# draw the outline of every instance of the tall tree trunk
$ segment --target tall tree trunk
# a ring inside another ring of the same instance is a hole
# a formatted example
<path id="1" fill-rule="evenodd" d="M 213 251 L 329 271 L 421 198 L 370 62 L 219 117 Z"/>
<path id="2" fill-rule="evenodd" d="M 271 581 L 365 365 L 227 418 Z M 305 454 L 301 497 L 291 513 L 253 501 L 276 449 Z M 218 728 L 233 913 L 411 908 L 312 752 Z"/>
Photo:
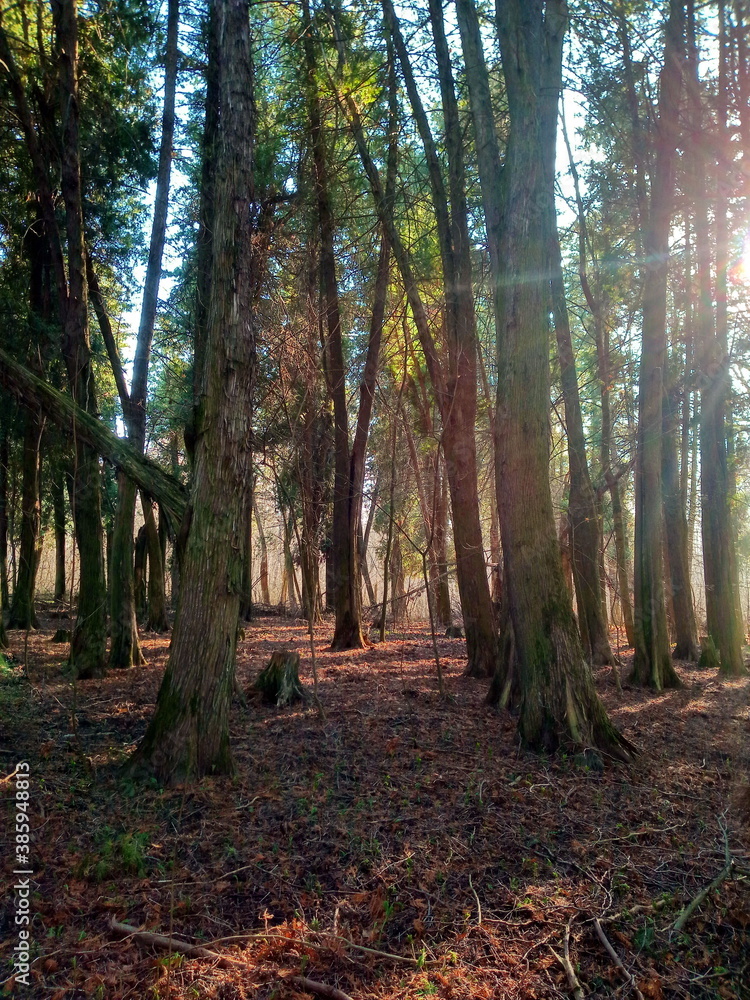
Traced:
<path id="1" fill-rule="evenodd" d="M 320 283 L 325 322 L 324 356 L 327 381 L 334 412 L 334 479 L 332 532 L 333 600 L 337 620 L 331 649 L 362 648 L 366 643 L 362 633 L 355 537 L 349 523 L 349 432 L 346 396 L 346 372 L 343 356 L 341 321 L 334 246 L 334 224 L 329 191 L 328 160 L 317 80 L 318 63 L 308 0 L 303 0 L 304 42 L 309 138 L 313 161 L 316 204 L 320 243 Z"/>
<path id="2" fill-rule="evenodd" d="M 68 284 L 60 306 L 64 320 L 63 351 L 71 394 L 76 403 L 91 414 L 98 412 L 92 368 L 88 316 L 88 294 L 86 274 L 80 159 L 78 85 L 78 13 L 76 0 L 54 0 L 52 5 L 55 28 L 61 90 L 66 111 L 63 119 L 61 165 L 61 188 L 65 211 L 65 226 L 68 260 Z M 99 676 L 104 672 L 106 653 L 106 589 L 101 512 L 101 486 L 98 456 L 76 433 L 74 428 L 74 519 L 79 556 L 80 578 L 77 617 L 70 647 L 70 658 L 80 678 Z"/>
<path id="3" fill-rule="evenodd" d="M 691 143 L 689 173 L 694 212 L 698 290 L 696 317 L 701 394 L 700 413 L 701 520 L 708 632 L 720 654 L 722 672 L 733 676 L 743 672 L 741 619 L 738 613 L 738 588 L 730 503 L 730 472 L 728 463 L 726 418 L 729 398 L 729 362 L 726 340 L 726 286 L 718 272 L 723 257 L 726 263 L 726 202 L 717 208 L 717 310 L 715 323 L 712 306 L 711 241 L 706 180 L 710 168 L 703 142 Z M 703 113 L 696 42 L 694 4 L 688 2 L 688 85 L 690 124 L 693 134 L 700 135 L 703 127 Z"/>
<path id="4" fill-rule="evenodd" d="M 566 29 L 567 9 L 564 3 L 538 0 L 511 0 L 497 7 L 496 23 L 505 79 L 511 128 L 501 177 L 493 120 L 486 117 L 492 105 L 474 0 L 459 0 L 457 7 L 479 158 L 479 171 L 490 247 L 498 344 L 498 386 L 495 442 L 498 502 L 506 571 L 506 587 L 516 646 L 521 692 L 519 731 L 525 746 L 550 749 L 566 743 L 596 747 L 624 757 L 631 749 L 610 722 L 599 700 L 584 656 L 564 580 L 549 484 L 549 326 L 548 257 L 543 232 L 554 189 L 544 165 L 543 150 L 549 140 L 540 134 L 542 61 L 545 50 L 563 51 L 555 39 Z"/>
<path id="5" fill-rule="evenodd" d="M 581 193 L 578 173 L 563 120 L 563 135 L 568 153 L 570 169 L 574 185 L 579 227 L 579 275 L 584 296 L 592 316 L 596 348 L 601 410 L 601 426 L 600 461 L 602 477 L 611 498 L 619 599 L 628 645 L 633 646 L 635 641 L 632 606 L 628 576 L 626 535 L 619 480 L 613 473 L 612 466 L 616 456 L 616 446 L 613 432 L 610 399 L 610 387 L 612 383 L 609 333 L 605 313 L 605 303 L 600 289 L 596 294 L 589 279 L 587 260 L 589 240 L 584 205 Z M 594 497 L 598 520 L 601 526 L 600 505 Z M 606 616 L 603 603 L 602 615 L 606 625 Z"/>
<path id="6" fill-rule="evenodd" d="M 220 106 L 216 177 L 211 296 L 208 306 L 206 351 L 201 389 L 203 420 L 196 428 L 191 522 L 184 555 L 181 594 L 168 665 L 158 697 L 155 714 L 133 760 L 134 766 L 145 766 L 162 781 L 194 780 L 207 773 L 227 773 L 232 769 L 228 722 L 233 683 L 251 468 L 251 409 L 255 367 L 255 342 L 252 311 L 253 303 L 252 213 L 253 199 L 253 99 L 248 0 L 217 0 L 211 12 L 216 21 Z"/>
<path id="7" fill-rule="evenodd" d="M 40 447 L 45 423 L 39 412 L 29 407 L 25 412 L 22 470 L 21 523 L 20 548 L 17 579 L 10 610 L 9 628 L 26 630 L 38 627 L 34 604 L 37 563 L 37 548 L 41 529 L 40 466 Z"/>
<path id="8" fill-rule="evenodd" d="M 476 444 L 474 428 L 477 412 L 477 343 L 462 134 L 441 5 L 434 0 L 429 1 L 430 21 L 435 44 L 448 165 L 447 185 L 391 0 L 385 0 L 384 8 L 401 66 L 415 119 L 425 151 L 441 255 L 445 304 L 445 329 L 448 348 L 447 372 L 441 366 L 428 326 L 420 319 L 424 309 L 409 269 L 399 258 L 403 258 L 403 247 L 394 241 L 394 249 L 403 277 L 423 350 L 443 423 L 443 443 L 450 496 L 459 594 L 467 644 L 466 674 L 478 677 L 493 676 L 499 652 L 479 514 Z"/>
<path id="9" fill-rule="evenodd" d="M 166 230 L 175 116 L 175 99 L 178 50 L 179 0 L 168 0 L 165 66 L 165 93 L 162 120 L 162 127 L 151 236 L 130 393 L 121 388 L 123 410 L 130 440 L 142 454 L 145 448 L 146 408 L 149 360 L 158 301 L 158 294 Z M 137 631 L 132 578 L 134 572 L 132 555 L 136 492 L 122 477 L 118 477 L 118 496 L 117 529 L 114 534 L 113 561 L 122 573 L 131 576 L 131 582 L 118 582 L 111 590 L 112 643 L 110 655 L 110 666 L 126 667 L 143 661 Z M 159 548 L 158 535 L 148 499 L 141 496 L 148 536 L 149 576 L 148 628 L 153 631 L 167 631 L 169 627 L 166 611 L 164 562 Z M 132 634 L 120 635 L 121 629 Z"/>
<path id="10" fill-rule="evenodd" d="M 658 120 L 656 127 L 656 152 L 645 238 L 645 281 L 642 318 L 642 343 L 639 385 L 639 414 L 636 457 L 635 552 L 635 652 L 632 677 L 635 682 L 657 689 L 679 686 L 679 681 L 671 662 L 664 590 L 662 507 L 662 417 L 664 374 L 666 359 L 666 309 L 670 230 L 674 195 L 674 182 L 684 47 L 684 6 L 677 0 L 671 0 L 664 49 L 664 61 L 660 77 Z"/>

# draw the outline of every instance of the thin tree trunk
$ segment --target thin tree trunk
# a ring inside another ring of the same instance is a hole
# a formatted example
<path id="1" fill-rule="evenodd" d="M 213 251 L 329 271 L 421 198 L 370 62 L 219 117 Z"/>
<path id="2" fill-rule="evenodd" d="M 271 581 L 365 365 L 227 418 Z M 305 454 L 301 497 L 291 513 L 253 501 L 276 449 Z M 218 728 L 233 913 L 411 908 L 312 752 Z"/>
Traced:
<path id="1" fill-rule="evenodd" d="M 268 551 L 265 533 L 259 513 L 257 504 L 253 504 L 253 509 L 261 553 L 260 566 L 260 576 L 261 600 L 264 605 L 270 605 L 270 601 L 268 565 Z"/>

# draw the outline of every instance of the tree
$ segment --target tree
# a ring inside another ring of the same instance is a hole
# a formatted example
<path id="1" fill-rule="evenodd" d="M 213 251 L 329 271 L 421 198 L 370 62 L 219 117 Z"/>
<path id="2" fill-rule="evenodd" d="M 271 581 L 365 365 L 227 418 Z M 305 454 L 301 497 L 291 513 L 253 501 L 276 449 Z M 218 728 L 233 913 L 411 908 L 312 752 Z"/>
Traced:
<path id="1" fill-rule="evenodd" d="M 210 14 L 216 44 L 211 47 L 209 72 L 216 74 L 217 92 L 210 282 L 201 375 L 199 420 L 195 427 L 194 462 L 188 533 L 182 564 L 180 598 L 169 660 L 151 723 L 129 766 L 149 770 L 165 782 L 196 778 L 206 773 L 226 773 L 232 768 L 227 717 L 234 683 L 234 670 L 251 476 L 251 410 L 255 365 L 253 225 L 254 211 L 253 156 L 254 124 L 253 91 L 248 0 L 217 0 Z"/>
<path id="2" fill-rule="evenodd" d="M 659 689 L 680 685 L 671 661 L 664 592 L 662 509 L 662 417 L 666 352 L 666 319 L 670 229 L 673 205 L 684 43 L 684 4 L 671 0 L 666 30 L 655 141 L 656 147 L 644 243 L 645 259 L 645 283 L 643 296 L 642 341 L 639 386 L 639 413 L 636 461 L 635 598 L 635 651 L 632 676 L 636 682 Z"/>
<path id="3" fill-rule="evenodd" d="M 557 38 L 566 28 L 567 8 L 564 2 L 510 0 L 497 6 L 496 27 L 501 52 L 510 125 L 504 163 L 501 169 L 489 84 L 476 11 L 472 0 L 458 0 L 457 6 L 476 143 L 491 262 L 498 347 L 498 379 L 495 445 L 497 488 L 509 608 L 515 640 L 520 686 L 519 733 L 527 747 L 552 749 L 567 741 L 596 747 L 626 758 L 631 749 L 609 720 L 598 699 L 583 653 L 563 575 L 549 486 L 548 413 L 549 387 L 549 251 L 544 235 L 549 200 L 555 197 L 543 152 L 549 140 L 541 131 L 556 124 L 542 110 L 545 53 L 563 52 Z"/>

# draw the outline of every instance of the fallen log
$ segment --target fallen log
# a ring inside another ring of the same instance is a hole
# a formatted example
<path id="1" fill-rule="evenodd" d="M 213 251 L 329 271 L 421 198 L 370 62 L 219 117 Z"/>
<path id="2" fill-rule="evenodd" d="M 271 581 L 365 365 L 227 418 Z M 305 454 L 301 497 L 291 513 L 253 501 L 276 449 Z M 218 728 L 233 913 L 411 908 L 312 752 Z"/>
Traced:
<path id="1" fill-rule="evenodd" d="M 119 438 L 99 419 L 81 408 L 66 393 L 56 389 L 21 365 L 6 352 L 0 348 L 0 385 L 14 395 L 22 405 L 36 404 L 51 421 L 68 434 L 84 441 L 104 459 L 123 471 L 127 476 L 161 505 L 176 529 L 180 525 L 187 505 L 187 493 L 181 483 L 151 460 L 141 455 L 126 440 Z"/>

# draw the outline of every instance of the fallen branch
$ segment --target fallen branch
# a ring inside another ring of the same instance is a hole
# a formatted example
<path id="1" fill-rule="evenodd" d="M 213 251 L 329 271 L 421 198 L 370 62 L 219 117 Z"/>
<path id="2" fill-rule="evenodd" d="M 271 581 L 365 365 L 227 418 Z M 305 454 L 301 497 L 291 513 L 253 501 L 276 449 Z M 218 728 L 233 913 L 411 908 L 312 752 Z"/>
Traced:
<path id="1" fill-rule="evenodd" d="M 307 991 L 332 1000 L 353 1000 L 350 996 L 342 991 L 332 986 L 299 976 L 292 976 L 290 977 L 284 977 L 285 981 L 289 981 Z"/>
<path id="2" fill-rule="evenodd" d="M 638 988 L 634 978 L 624 965 L 611 944 L 604 931 L 598 918 L 594 918 L 594 925 L 597 935 L 610 957 L 617 967 L 623 974 L 631 986 L 638 1000 L 644 1000 L 643 995 Z"/>
<path id="3" fill-rule="evenodd" d="M 187 494 L 180 482 L 151 460 L 140 454 L 129 442 L 119 438 L 98 418 L 79 407 L 67 393 L 59 391 L 17 362 L 5 351 L 0 348 L 0 385 L 13 394 L 23 406 L 34 403 L 40 407 L 46 416 L 66 433 L 74 434 L 105 459 L 120 469 L 134 482 L 160 503 L 175 527 L 180 525 L 187 503 Z"/>
<path id="4" fill-rule="evenodd" d="M 548 946 L 553 955 L 562 966 L 566 973 L 569 985 L 573 993 L 575 1000 L 584 1000 L 584 991 L 576 975 L 570 957 L 569 948 L 570 922 L 566 926 L 564 944 L 564 954 L 562 956 L 549 945 Z"/>
<path id="5" fill-rule="evenodd" d="M 673 929 L 677 932 L 682 931 L 685 925 L 695 911 L 702 903 L 708 895 L 721 885 L 731 875 L 734 865 L 730 850 L 726 825 L 720 817 L 719 824 L 723 834 L 724 842 L 725 866 L 713 881 L 696 895 L 684 908 L 675 922 Z"/>
<path id="6" fill-rule="evenodd" d="M 287 941 L 301 947 L 320 949 L 331 948 L 327 944 L 275 933 L 259 932 L 251 932 L 246 934 L 228 936 L 212 940 L 208 944 L 210 945 L 256 939 Z M 318 931 L 319 935 L 342 944 L 348 948 L 356 950 L 382 958 L 419 967 L 426 965 L 437 964 L 439 962 L 421 962 L 414 958 L 383 951 L 362 945 L 330 932 Z"/>
<path id="7" fill-rule="evenodd" d="M 113 919 L 110 923 L 112 930 L 141 942 L 175 953 L 180 953 L 190 957 L 208 958 L 217 962 L 223 967 L 229 967 L 237 961 L 218 954 L 204 947 L 190 944 L 181 940 L 136 928 L 131 925 L 119 922 Z"/>

